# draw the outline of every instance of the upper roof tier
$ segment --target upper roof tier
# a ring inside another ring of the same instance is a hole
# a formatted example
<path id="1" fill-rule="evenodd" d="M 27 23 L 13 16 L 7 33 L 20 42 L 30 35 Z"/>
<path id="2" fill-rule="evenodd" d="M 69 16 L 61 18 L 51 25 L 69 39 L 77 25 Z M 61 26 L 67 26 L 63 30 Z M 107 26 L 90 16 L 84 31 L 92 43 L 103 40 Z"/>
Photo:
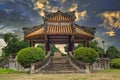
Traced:
<path id="1" fill-rule="evenodd" d="M 65 12 L 57 11 L 56 13 L 50 12 L 45 12 L 45 15 L 44 22 L 45 20 L 44 24 L 40 25 L 41 26 L 36 26 L 32 28 L 23 28 L 25 36 L 25 39 L 29 39 L 31 38 L 38 37 L 46 35 L 78 35 L 87 37 L 92 38 L 94 37 L 95 28 L 88 27 L 82 26 L 80 26 L 74 23 L 75 17 L 75 11 L 71 12 Z"/>
<path id="2" fill-rule="evenodd" d="M 76 17 L 75 16 L 75 11 L 69 12 L 64 12 L 58 11 L 56 12 L 45 12 L 45 18 L 44 16 L 45 20 L 50 21 L 60 21 L 64 20 L 64 22 L 72 20 L 70 21 L 74 21 Z"/>

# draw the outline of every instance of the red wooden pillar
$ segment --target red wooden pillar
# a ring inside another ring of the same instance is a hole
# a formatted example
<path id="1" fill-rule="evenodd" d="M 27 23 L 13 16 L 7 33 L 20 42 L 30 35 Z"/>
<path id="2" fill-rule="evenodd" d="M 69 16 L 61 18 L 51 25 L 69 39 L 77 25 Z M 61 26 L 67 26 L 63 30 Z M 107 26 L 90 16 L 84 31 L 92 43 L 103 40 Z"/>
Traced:
<path id="1" fill-rule="evenodd" d="M 49 40 L 48 41 L 48 36 L 45 36 L 45 45 L 46 55 L 50 49 Z"/>
<path id="2" fill-rule="evenodd" d="M 30 47 L 32 47 L 32 40 L 30 38 L 29 43 Z"/>
<path id="3" fill-rule="evenodd" d="M 69 39 L 69 44 L 68 51 L 73 52 L 74 48 L 74 36 L 70 36 Z"/>
<path id="4" fill-rule="evenodd" d="M 71 50 L 73 53 L 74 47 L 74 36 L 72 36 L 71 39 Z"/>
<path id="5" fill-rule="evenodd" d="M 85 47 L 89 47 L 89 41 L 83 41 L 83 46 Z"/>
<path id="6" fill-rule="evenodd" d="M 86 41 L 83 41 L 83 46 L 86 47 Z"/>
<path id="7" fill-rule="evenodd" d="M 87 47 L 89 47 L 89 41 L 86 42 Z"/>
<path id="8" fill-rule="evenodd" d="M 71 36 L 69 36 L 69 40 L 68 47 L 68 51 L 71 51 Z"/>
<path id="9" fill-rule="evenodd" d="M 35 43 L 36 42 L 32 41 L 32 47 L 35 47 Z"/>

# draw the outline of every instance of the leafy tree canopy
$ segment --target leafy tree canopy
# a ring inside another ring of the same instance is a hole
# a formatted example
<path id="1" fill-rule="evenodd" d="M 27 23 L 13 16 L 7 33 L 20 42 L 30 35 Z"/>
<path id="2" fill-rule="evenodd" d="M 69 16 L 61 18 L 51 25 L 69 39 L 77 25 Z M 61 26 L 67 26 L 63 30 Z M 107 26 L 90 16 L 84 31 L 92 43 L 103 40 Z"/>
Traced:
<path id="1" fill-rule="evenodd" d="M 52 54 L 53 56 L 55 52 L 61 52 L 53 43 L 52 45 L 51 43 L 50 48 Z"/>
<path id="2" fill-rule="evenodd" d="M 99 45 L 98 47 L 98 42 L 95 40 L 90 42 L 89 47 L 95 49 L 96 52 L 98 52 L 98 54 L 103 54 L 104 52 L 104 51 Z"/>
<path id="3" fill-rule="evenodd" d="M 120 53 L 115 46 L 110 46 L 106 51 L 106 52 L 108 55 L 110 59 L 119 58 L 120 58 Z"/>
<path id="4" fill-rule="evenodd" d="M 17 36 L 10 33 L 8 33 L 4 35 L 4 40 L 7 44 L 7 46 L 6 46 L 2 49 L 3 51 L 3 55 L 4 57 L 9 55 L 10 54 L 15 54 L 20 50 L 24 48 L 29 47 L 29 45 L 26 41 L 18 39 L 18 37 Z"/>
<path id="5" fill-rule="evenodd" d="M 45 46 L 41 44 L 40 44 L 35 47 L 39 48 L 43 48 L 41 49 L 45 50 Z"/>

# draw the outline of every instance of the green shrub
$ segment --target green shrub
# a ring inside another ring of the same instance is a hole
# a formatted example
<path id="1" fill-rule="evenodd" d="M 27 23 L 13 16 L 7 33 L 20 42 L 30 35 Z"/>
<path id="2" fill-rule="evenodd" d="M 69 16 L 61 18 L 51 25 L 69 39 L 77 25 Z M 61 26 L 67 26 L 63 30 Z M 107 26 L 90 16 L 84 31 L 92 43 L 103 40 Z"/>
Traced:
<path id="1" fill-rule="evenodd" d="M 119 68 L 120 70 L 120 59 L 118 58 L 111 60 L 110 65 L 112 68 Z"/>
<path id="2" fill-rule="evenodd" d="M 26 48 L 19 51 L 17 55 L 17 60 L 22 66 L 26 68 L 30 67 L 31 63 L 33 63 L 43 60 L 43 59 L 45 56 L 45 51 L 44 53 L 43 49 L 39 48 L 29 47 L 30 48 Z"/>
<path id="3" fill-rule="evenodd" d="M 95 62 L 98 57 L 98 54 L 94 49 L 85 47 L 80 47 L 82 48 L 77 48 L 74 52 L 74 54 L 73 54 L 75 58 L 82 61 L 87 63 L 91 63 Z"/>

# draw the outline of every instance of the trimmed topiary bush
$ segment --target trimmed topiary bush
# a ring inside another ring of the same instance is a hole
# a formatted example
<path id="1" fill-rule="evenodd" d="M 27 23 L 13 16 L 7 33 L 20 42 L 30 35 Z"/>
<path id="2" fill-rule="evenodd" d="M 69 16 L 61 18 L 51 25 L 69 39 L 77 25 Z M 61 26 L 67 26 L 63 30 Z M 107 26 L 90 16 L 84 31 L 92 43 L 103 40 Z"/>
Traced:
<path id="1" fill-rule="evenodd" d="M 119 68 L 120 70 L 120 59 L 118 58 L 111 60 L 110 65 L 112 68 Z"/>
<path id="2" fill-rule="evenodd" d="M 82 48 L 77 48 L 74 52 L 74 54 L 73 54 L 75 58 L 79 60 L 87 63 L 91 63 L 95 62 L 98 57 L 98 54 L 94 49 L 85 47 L 80 47 Z"/>
<path id="3" fill-rule="evenodd" d="M 17 60 L 22 66 L 26 68 L 30 67 L 31 63 L 33 63 L 43 60 L 43 59 L 45 56 L 45 51 L 44 53 L 43 49 L 39 48 L 31 47 L 27 48 L 26 48 L 19 51 L 17 55 Z"/>

